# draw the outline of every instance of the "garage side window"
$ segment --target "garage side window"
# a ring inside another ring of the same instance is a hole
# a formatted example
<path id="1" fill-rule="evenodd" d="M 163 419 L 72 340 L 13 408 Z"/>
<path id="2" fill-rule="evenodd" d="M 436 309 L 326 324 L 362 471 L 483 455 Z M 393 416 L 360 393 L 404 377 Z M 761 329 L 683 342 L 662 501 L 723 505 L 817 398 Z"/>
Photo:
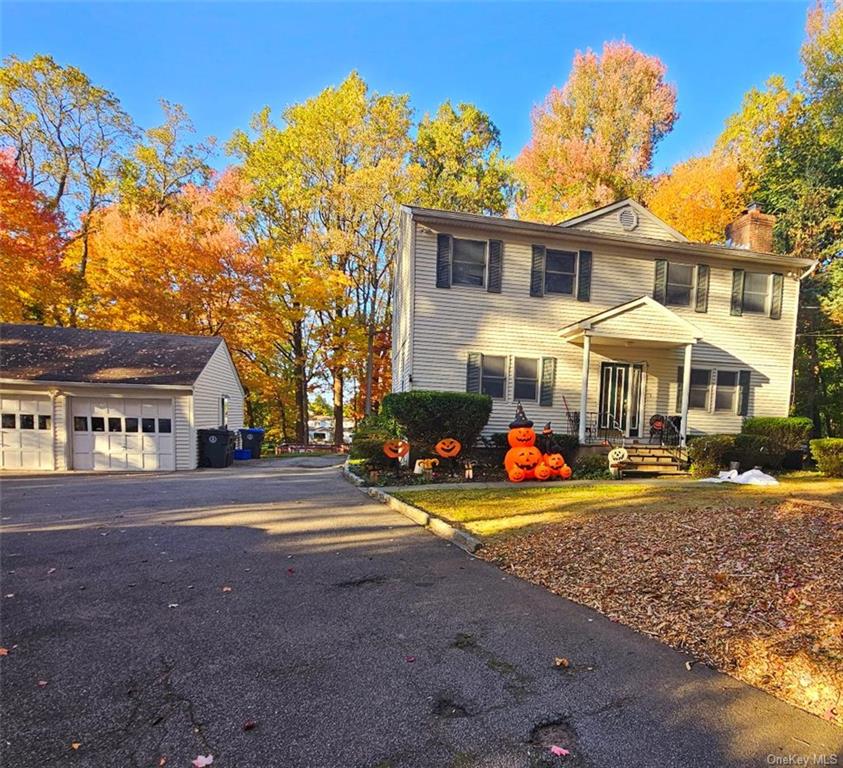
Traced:
<path id="1" fill-rule="evenodd" d="M 91 417 L 91 432 L 105 432 L 105 417 Z"/>
<path id="2" fill-rule="evenodd" d="M 108 417 L 108 432 L 121 432 L 122 430 L 121 418 L 117 417 Z"/>
<path id="3" fill-rule="evenodd" d="M 16 414 L 3 413 L 2 416 L 2 429 L 16 429 Z"/>
<path id="4" fill-rule="evenodd" d="M 39 415 L 38 420 L 38 430 L 49 430 L 51 425 L 51 417 L 48 415 Z"/>
<path id="5" fill-rule="evenodd" d="M 137 433 L 139 426 L 139 422 L 138 418 L 132 417 L 127 417 L 125 420 L 125 432 L 130 433 Z"/>
<path id="6" fill-rule="evenodd" d="M 167 434 L 171 433 L 172 429 L 171 419 L 167 418 L 158 418 L 158 432 L 163 434 Z"/>
<path id="7" fill-rule="evenodd" d="M 25 429 L 27 430 L 34 429 L 34 414 L 20 414 L 20 429 L 24 430 Z"/>
<path id="8" fill-rule="evenodd" d="M 147 433 L 155 433 L 155 418 L 141 418 L 141 424 L 142 432 Z"/>
<path id="9" fill-rule="evenodd" d="M 88 432 L 88 418 L 85 416 L 75 416 L 73 420 L 74 426 L 74 431 L 81 432 Z"/>

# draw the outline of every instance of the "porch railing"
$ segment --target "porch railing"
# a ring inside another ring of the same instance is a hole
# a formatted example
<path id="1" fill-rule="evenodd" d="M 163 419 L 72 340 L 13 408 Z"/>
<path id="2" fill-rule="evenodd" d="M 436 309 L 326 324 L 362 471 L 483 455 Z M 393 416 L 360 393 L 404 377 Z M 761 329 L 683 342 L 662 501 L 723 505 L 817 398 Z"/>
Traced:
<path id="1" fill-rule="evenodd" d="M 624 439 L 624 432 L 612 413 L 588 411 L 585 415 L 585 427 L 586 443 L 608 443 L 612 444 L 621 443 Z M 566 434 L 579 435 L 580 417 L 579 412 L 569 412 L 566 417 L 565 423 L 560 431 Z"/>

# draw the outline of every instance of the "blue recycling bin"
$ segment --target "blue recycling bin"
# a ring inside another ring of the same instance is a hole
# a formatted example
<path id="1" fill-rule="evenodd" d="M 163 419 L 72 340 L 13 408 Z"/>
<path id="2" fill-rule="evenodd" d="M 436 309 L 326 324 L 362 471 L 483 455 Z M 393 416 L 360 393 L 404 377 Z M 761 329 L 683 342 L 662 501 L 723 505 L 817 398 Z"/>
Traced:
<path id="1" fill-rule="evenodd" d="M 260 458 L 261 454 L 262 443 L 264 438 L 265 430 L 261 428 L 243 428 L 239 429 L 240 439 L 242 449 L 251 450 L 251 458 Z"/>

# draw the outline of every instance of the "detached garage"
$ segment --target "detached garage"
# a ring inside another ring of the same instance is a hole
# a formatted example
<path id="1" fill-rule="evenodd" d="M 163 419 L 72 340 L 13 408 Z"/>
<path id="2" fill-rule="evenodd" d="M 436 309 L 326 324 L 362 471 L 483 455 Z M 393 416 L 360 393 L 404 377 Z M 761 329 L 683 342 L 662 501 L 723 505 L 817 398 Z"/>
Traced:
<path id="1" fill-rule="evenodd" d="M 226 425 L 233 430 L 243 426 L 244 392 L 225 342 L 220 337 L 209 337 L 102 331 L 2 323 L 0 331 L 0 468 L 7 470 L 114 470 L 163 471 L 196 469 L 198 456 L 197 429 Z"/>

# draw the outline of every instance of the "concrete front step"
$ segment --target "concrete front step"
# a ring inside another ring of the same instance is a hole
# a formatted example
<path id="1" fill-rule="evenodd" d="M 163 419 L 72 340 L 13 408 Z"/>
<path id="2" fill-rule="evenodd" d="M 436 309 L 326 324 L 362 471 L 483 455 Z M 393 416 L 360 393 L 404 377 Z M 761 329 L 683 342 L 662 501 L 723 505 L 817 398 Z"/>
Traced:
<path id="1" fill-rule="evenodd" d="M 624 475 L 637 474 L 651 474 L 674 475 L 688 475 L 687 471 L 681 467 L 675 464 L 633 464 L 627 463 L 622 470 Z"/>

